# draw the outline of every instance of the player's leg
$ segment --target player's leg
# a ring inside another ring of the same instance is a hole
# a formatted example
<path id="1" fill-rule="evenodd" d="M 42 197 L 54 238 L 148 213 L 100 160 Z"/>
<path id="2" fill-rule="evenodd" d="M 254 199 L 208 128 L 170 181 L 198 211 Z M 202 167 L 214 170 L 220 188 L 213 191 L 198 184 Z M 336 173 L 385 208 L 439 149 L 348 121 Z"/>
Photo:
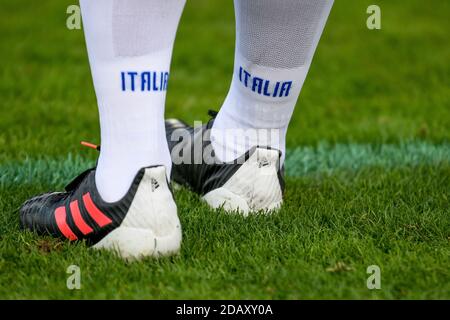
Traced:
<path id="1" fill-rule="evenodd" d="M 231 161 L 248 149 L 248 145 L 237 143 L 229 143 L 227 139 L 222 139 L 222 132 L 226 131 L 231 133 L 249 129 L 255 130 L 264 129 L 268 130 L 267 141 L 264 136 L 249 136 L 250 145 L 267 145 L 281 151 L 283 160 L 285 153 L 285 139 L 288 126 L 297 100 L 310 66 L 314 54 L 332 6 L 333 0 L 287 0 L 281 1 L 263 0 L 257 1 L 235 0 L 236 24 L 236 45 L 234 71 L 230 90 L 215 120 L 212 132 L 214 148 L 218 157 L 225 161 Z M 271 135 L 277 139 L 270 139 Z"/>
<path id="2" fill-rule="evenodd" d="M 170 156 L 165 138 L 164 119 L 164 108 L 173 43 L 184 0 L 103 0 L 97 1 L 81 0 L 84 27 L 89 57 L 99 109 L 101 132 L 101 150 L 96 173 L 96 182 L 100 193 L 105 200 L 111 202 L 120 199 L 127 191 L 136 173 L 140 168 L 153 165 L 165 165 L 169 173 L 171 166 Z"/>
<path id="3" fill-rule="evenodd" d="M 229 209 L 239 209 L 245 212 L 278 208 L 282 201 L 283 178 L 281 173 L 276 170 L 283 165 L 285 153 L 285 139 L 287 130 L 295 105 L 332 6 L 334 0 L 285 0 L 281 1 L 265 0 L 252 1 L 244 0 L 235 0 L 236 26 L 236 38 L 235 61 L 232 83 L 225 101 L 218 114 L 206 127 L 211 129 L 211 138 L 216 160 L 231 162 L 239 160 L 247 153 L 249 160 L 242 166 L 230 165 L 228 169 L 211 168 L 202 170 L 198 174 L 197 166 L 175 165 L 173 175 L 176 181 L 186 184 L 203 195 L 206 201 L 213 207 L 223 206 Z M 170 131 L 184 126 L 180 123 L 169 121 L 167 125 Z M 176 145 L 169 143 L 171 149 Z"/>
<path id="4" fill-rule="evenodd" d="M 35 198 L 25 203 L 21 210 L 21 219 L 23 227 L 71 239 L 86 239 L 97 247 L 119 250 L 122 255 L 135 257 L 168 253 L 178 250 L 181 239 L 181 232 L 175 204 L 167 182 L 171 167 L 170 155 L 165 137 L 164 118 L 164 109 L 173 44 L 179 20 L 186 0 L 80 0 L 88 53 L 99 110 L 101 133 L 101 151 L 96 169 L 81 176 L 68 187 L 68 192 L 49 194 Z"/>

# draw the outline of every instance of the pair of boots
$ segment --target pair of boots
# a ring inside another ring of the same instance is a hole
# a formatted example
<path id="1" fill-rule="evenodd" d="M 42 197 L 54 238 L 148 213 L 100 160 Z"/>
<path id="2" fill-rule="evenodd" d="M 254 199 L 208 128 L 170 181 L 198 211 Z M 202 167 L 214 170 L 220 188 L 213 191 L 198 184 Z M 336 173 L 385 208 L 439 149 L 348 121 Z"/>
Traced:
<path id="1" fill-rule="evenodd" d="M 181 227 L 170 183 L 167 179 L 165 166 L 144 167 L 137 173 L 128 191 L 123 198 L 116 202 L 110 203 L 103 200 L 98 191 L 95 181 L 95 168 L 86 171 L 73 180 L 66 188 L 65 192 L 48 193 L 34 197 L 25 202 L 20 209 L 21 226 L 39 233 L 76 241 L 83 240 L 95 248 L 113 250 L 125 259 L 137 259 L 149 256 L 157 256 L 173 254 L 179 251 L 182 238 Z M 193 128 L 178 120 L 166 120 L 166 133 L 172 160 L 171 181 L 187 187 L 200 195 L 213 208 L 222 208 L 227 212 L 240 213 L 246 215 L 258 212 L 271 212 L 281 207 L 284 185 L 283 170 L 280 166 L 281 152 L 270 148 L 255 146 L 233 162 L 224 163 L 215 158 L 213 151 L 209 153 L 204 151 L 212 149 L 209 136 L 214 117 L 202 128 Z"/>

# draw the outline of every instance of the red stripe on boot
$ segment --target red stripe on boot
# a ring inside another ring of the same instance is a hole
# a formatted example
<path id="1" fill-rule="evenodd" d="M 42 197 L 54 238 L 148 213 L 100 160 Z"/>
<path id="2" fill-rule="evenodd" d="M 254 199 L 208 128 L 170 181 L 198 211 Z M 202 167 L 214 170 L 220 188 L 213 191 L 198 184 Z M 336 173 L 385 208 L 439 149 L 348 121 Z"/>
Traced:
<path id="1" fill-rule="evenodd" d="M 83 200 L 85 207 L 87 210 L 89 214 L 96 223 L 101 227 L 105 226 L 113 222 L 112 221 L 112 220 L 99 210 L 93 202 L 91 198 L 90 193 L 85 193 L 87 194 L 83 195 Z"/>
<path id="2" fill-rule="evenodd" d="M 77 237 L 73 232 L 68 225 L 66 221 L 66 210 L 64 206 L 55 209 L 55 217 L 57 225 L 59 229 L 64 236 L 70 240 L 77 240 Z"/>
<path id="3" fill-rule="evenodd" d="M 72 214 L 72 217 L 78 229 L 85 235 L 89 234 L 89 233 L 93 232 L 93 230 L 85 221 L 81 215 L 78 204 L 78 200 L 75 200 L 70 203 L 70 210 Z"/>

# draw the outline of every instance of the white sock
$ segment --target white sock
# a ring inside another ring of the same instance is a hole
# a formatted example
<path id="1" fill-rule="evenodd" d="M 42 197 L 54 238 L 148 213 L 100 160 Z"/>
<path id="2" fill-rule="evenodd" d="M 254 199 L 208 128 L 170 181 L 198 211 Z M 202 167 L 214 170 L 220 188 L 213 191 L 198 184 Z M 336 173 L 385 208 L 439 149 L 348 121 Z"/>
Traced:
<path id="1" fill-rule="evenodd" d="M 155 165 L 164 165 L 170 176 L 171 160 L 165 135 L 164 116 L 164 109 L 172 50 L 178 23 L 186 0 L 80 0 L 85 34 L 89 58 L 100 115 L 101 139 L 101 149 L 96 172 L 96 184 L 102 198 L 109 202 L 117 201 L 126 194 L 137 172 L 143 167 Z"/>
<path id="2" fill-rule="evenodd" d="M 265 0 L 254 1 L 242 0 L 235 0 L 236 26 L 236 44 L 234 72 L 229 92 L 216 118 L 211 133 L 211 139 L 216 156 L 223 161 L 232 161 L 254 146 L 268 146 L 282 151 L 282 162 L 285 155 L 285 139 L 288 125 L 327 19 L 334 0 L 285 0 L 281 1 Z"/>

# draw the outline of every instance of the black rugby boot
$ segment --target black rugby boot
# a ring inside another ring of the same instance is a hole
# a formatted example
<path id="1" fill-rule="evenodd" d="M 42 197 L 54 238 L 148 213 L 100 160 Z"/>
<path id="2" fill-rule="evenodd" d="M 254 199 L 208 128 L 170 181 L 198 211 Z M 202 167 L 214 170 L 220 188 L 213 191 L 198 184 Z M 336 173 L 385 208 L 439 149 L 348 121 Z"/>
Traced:
<path id="1" fill-rule="evenodd" d="M 271 212 L 281 207 L 284 188 L 283 168 L 280 168 L 281 151 L 266 147 L 258 146 L 251 149 L 231 163 L 224 163 L 215 157 L 210 138 L 210 133 L 214 120 L 214 112 L 210 112 L 212 118 L 205 126 L 194 128 L 177 119 L 166 119 L 166 133 L 172 160 L 172 171 L 171 178 L 174 182 L 186 186 L 200 195 L 212 208 L 222 208 L 230 212 L 239 212 L 245 215 L 256 212 Z"/>
<path id="2" fill-rule="evenodd" d="M 73 241 L 84 240 L 95 248 L 113 250 L 126 259 L 134 259 L 150 256 L 168 255 L 178 251 L 181 243 L 181 229 L 176 206 L 166 176 L 166 169 L 162 166 L 156 166 L 141 169 L 136 175 L 127 193 L 121 200 L 111 203 L 103 201 L 97 190 L 95 182 L 95 169 L 87 170 L 72 181 L 66 188 L 66 192 L 56 192 L 43 194 L 32 198 L 25 202 L 20 209 L 20 220 L 22 228 L 31 230 L 43 235 L 49 235 Z"/>

